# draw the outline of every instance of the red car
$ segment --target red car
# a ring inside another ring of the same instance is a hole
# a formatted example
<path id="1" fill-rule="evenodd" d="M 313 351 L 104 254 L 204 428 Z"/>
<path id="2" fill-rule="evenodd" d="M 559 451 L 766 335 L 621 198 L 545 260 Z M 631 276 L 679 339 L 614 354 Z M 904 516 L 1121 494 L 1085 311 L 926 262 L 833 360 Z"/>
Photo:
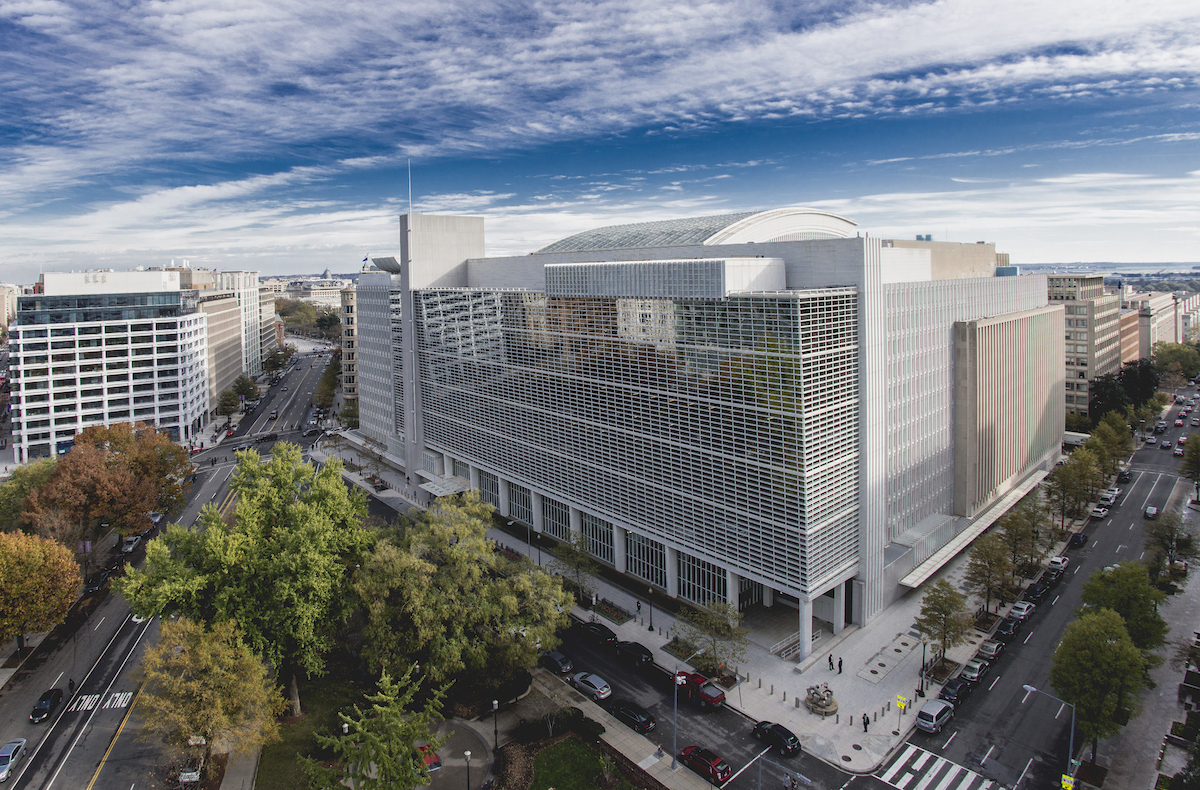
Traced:
<path id="1" fill-rule="evenodd" d="M 710 750 L 700 746 L 694 745 L 685 748 L 680 755 L 680 760 L 694 771 L 708 779 L 709 782 L 715 785 L 721 785 L 728 781 L 732 775 L 732 769 L 725 761 Z"/>
<path id="2" fill-rule="evenodd" d="M 1174 425 L 1177 427 L 1181 427 L 1185 424 L 1183 419 L 1178 419 L 1174 421 Z"/>
<path id="3" fill-rule="evenodd" d="M 676 675 L 676 682 L 679 696 L 703 709 L 715 708 L 721 706 L 725 700 L 724 691 L 714 682 L 701 675 L 680 670 Z"/>

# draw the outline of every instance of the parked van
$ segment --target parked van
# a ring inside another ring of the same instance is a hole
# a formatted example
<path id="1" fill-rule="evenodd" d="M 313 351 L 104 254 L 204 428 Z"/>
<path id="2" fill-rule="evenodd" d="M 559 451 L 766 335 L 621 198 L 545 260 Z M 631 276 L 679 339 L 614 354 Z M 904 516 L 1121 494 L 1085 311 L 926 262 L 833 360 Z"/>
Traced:
<path id="1" fill-rule="evenodd" d="M 938 733 L 954 717 L 954 707 L 950 702 L 940 699 L 927 700 L 917 713 L 916 727 L 928 733 Z"/>

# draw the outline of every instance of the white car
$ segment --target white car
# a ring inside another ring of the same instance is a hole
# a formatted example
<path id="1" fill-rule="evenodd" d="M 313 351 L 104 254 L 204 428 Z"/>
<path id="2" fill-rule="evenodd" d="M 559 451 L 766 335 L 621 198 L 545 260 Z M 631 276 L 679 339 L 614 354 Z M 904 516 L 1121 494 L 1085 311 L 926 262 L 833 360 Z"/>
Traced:
<path id="1" fill-rule="evenodd" d="M 1020 620 L 1026 620 L 1033 614 L 1037 607 L 1033 603 L 1026 601 L 1019 601 L 1014 604 L 1010 614 L 1013 617 Z"/>
<path id="2" fill-rule="evenodd" d="M 1051 558 L 1048 564 L 1048 568 L 1051 570 L 1065 570 L 1069 564 L 1069 558 L 1062 556 Z"/>
<path id="3" fill-rule="evenodd" d="M 1105 493 L 1115 498 L 1120 496 L 1124 492 L 1118 487 L 1111 487 L 1107 489 Z"/>
<path id="4" fill-rule="evenodd" d="M 1109 509 L 1101 506 L 1097 506 L 1092 509 L 1090 514 L 1092 518 L 1098 518 L 1096 519 L 1106 518 L 1109 514 Z"/>
<path id="5" fill-rule="evenodd" d="M 26 750 L 26 740 L 19 738 L 11 741 L 0 747 L 0 782 L 7 781 L 10 777 L 16 765 L 24 755 Z"/>
<path id="6" fill-rule="evenodd" d="M 131 553 L 137 549 L 141 542 L 142 538 L 136 534 L 131 536 L 127 536 L 122 540 L 121 547 L 121 552 L 126 554 Z"/>
<path id="7" fill-rule="evenodd" d="M 597 675 L 585 672 L 580 672 L 570 678 L 571 685 L 596 701 L 608 698 L 612 693 L 611 688 L 607 682 Z"/>

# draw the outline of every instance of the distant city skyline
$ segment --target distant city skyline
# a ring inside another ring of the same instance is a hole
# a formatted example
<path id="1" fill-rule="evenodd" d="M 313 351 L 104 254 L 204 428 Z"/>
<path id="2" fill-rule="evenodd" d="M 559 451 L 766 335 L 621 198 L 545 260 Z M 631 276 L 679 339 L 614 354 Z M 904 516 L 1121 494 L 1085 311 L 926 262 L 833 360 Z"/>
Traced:
<path id="1" fill-rule="evenodd" d="M 1101 261 L 1192 264 L 1200 237 L 1200 9 L 1192 2 L 851 2 L 682 4 L 666 2 L 542 3 L 533 7 L 455 1 L 385 7 L 289 2 L 113 4 L 32 0 L 3 9 L 5 122 L 0 133 L 0 278 L 30 283 L 40 270 L 158 266 L 186 258 L 195 266 L 279 274 L 354 270 L 365 256 L 398 248 L 398 215 L 409 211 L 409 161 L 414 212 L 483 215 L 491 255 L 528 253 L 570 233 L 603 225 L 798 205 L 834 210 L 874 236 L 993 242 L 1017 264 Z"/>

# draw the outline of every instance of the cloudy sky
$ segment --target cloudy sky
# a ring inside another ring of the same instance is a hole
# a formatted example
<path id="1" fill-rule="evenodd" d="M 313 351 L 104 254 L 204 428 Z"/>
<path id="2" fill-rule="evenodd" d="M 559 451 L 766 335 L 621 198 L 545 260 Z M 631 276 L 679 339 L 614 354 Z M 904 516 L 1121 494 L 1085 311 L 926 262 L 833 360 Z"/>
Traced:
<path id="1" fill-rule="evenodd" d="M 415 212 L 485 215 L 489 254 L 526 253 L 571 232 L 607 224 L 795 205 L 827 208 L 852 218 L 875 235 L 995 242 L 1018 262 L 1200 262 L 1200 5 L 1194 0 L 943 0 L 939 2 L 779 0 L 675 3 L 666 0 L 317 2 L 309 0 L 0 0 L 0 280 L 28 282 L 43 270 L 161 264 L 186 259 L 194 265 L 258 269 L 265 274 L 355 270 L 364 255 L 396 248 L 398 214 L 409 211 L 409 160 Z"/>

